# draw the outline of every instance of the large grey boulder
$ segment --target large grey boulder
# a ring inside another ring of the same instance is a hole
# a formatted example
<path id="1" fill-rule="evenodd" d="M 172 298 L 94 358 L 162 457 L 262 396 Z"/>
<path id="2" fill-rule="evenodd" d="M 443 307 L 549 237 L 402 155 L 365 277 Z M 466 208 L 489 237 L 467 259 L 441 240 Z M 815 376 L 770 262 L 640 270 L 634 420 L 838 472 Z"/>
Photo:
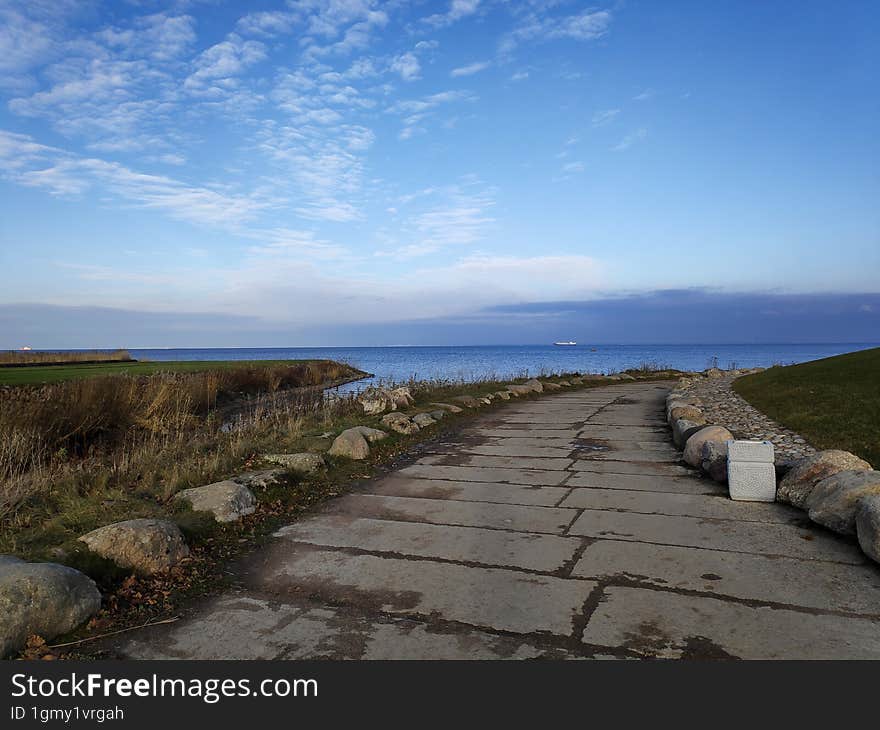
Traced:
<path id="1" fill-rule="evenodd" d="M 550 382 L 543 382 L 542 385 L 544 391 L 554 391 L 561 390 L 562 386 L 556 383 Z"/>
<path id="2" fill-rule="evenodd" d="M 727 429 L 721 426 L 714 425 L 712 426 L 706 426 L 689 436 L 686 441 L 683 453 L 683 460 L 690 465 L 696 467 L 700 467 L 702 462 L 702 452 L 704 444 L 709 441 L 720 442 L 725 442 L 734 438 L 732 433 Z"/>
<path id="3" fill-rule="evenodd" d="M 805 503 L 811 520 L 837 532 L 851 535 L 856 533 L 856 513 L 859 502 L 862 498 L 880 493 L 880 472 L 871 470 L 849 470 L 839 472 L 817 483 L 810 493 Z"/>
<path id="4" fill-rule="evenodd" d="M 356 431 L 364 437 L 368 443 L 372 443 L 383 440 L 388 437 L 388 434 L 384 431 L 375 428 L 364 426 L 355 426 L 351 430 Z"/>
<path id="5" fill-rule="evenodd" d="M 442 420 L 447 416 L 447 412 L 439 409 L 429 412 L 429 415 L 436 421 Z"/>
<path id="6" fill-rule="evenodd" d="M 85 543 L 89 550 L 121 567 L 131 569 L 139 573 L 152 574 L 171 568 L 189 555 L 189 549 L 179 528 L 172 522 L 165 520 L 144 518 L 125 521 L 104 526 L 82 536 L 78 539 Z"/>
<path id="7" fill-rule="evenodd" d="M 227 480 L 207 485 L 183 490 L 175 494 L 175 499 L 187 502 L 194 511 L 210 512 L 217 522 L 225 523 L 236 521 L 247 515 L 252 514 L 256 509 L 256 500 L 254 495 L 248 487 L 233 480 Z"/>
<path id="8" fill-rule="evenodd" d="M 460 413 L 464 410 L 460 407 L 452 404 L 435 402 L 430 404 L 431 405 L 436 407 L 449 413 Z"/>
<path id="9" fill-rule="evenodd" d="M 337 436 L 330 448 L 328 453 L 333 456 L 359 460 L 366 459 L 370 454 L 369 446 L 365 437 L 357 427 L 345 430 Z"/>
<path id="10" fill-rule="evenodd" d="M 412 422 L 416 424 L 420 428 L 424 428 L 435 424 L 436 420 L 430 414 L 426 413 L 418 413 L 411 418 Z"/>
<path id="11" fill-rule="evenodd" d="M 516 397 L 523 395 L 527 395 L 535 391 L 529 386 L 527 385 L 512 384 L 512 385 L 507 386 L 507 391 L 512 395 Z"/>
<path id="12" fill-rule="evenodd" d="M 679 449 L 683 448 L 687 438 L 695 432 L 695 429 L 699 429 L 703 426 L 686 419 L 679 419 L 672 422 L 672 432 L 674 445 Z"/>
<path id="13" fill-rule="evenodd" d="M 715 481 L 723 483 L 727 481 L 728 446 L 727 441 L 722 441 L 708 440 L 703 443 L 701 455 L 701 469 Z"/>
<path id="14" fill-rule="evenodd" d="M 863 552 L 874 561 L 880 562 L 880 495 L 872 494 L 861 498 L 858 502 L 855 521 L 858 540 Z"/>
<path id="15" fill-rule="evenodd" d="M 544 386 L 539 380 L 535 379 L 530 379 L 523 384 L 534 392 L 540 393 L 544 391 Z"/>
<path id="16" fill-rule="evenodd" d="M 393 389 L 376 387 L 367 389 L 357 397 L 363 408 L 365 415 L 377 415 L 388 410 L 392 411 L 408 407 L 415 402 L 408 387 L 401 387 Z"/>
<path id="17" fill-rule="evenodd" d="M 99 611 L 101 605 L 101 596 L 94 582 L 84 574 L 72 568 L 52 563 L 29 563 L 12 556 L 2 555 L 0 559 L 0 659 L 22 648 L 30 635 L 38 635 L 47 640 L 72 631 Z"/>
<path id="18" fill-rule="evenodd" d="M 671 421 L 684 418 L 698 425 L 703 425 L 707 422 L 701 410 L 695 406 L 689 405 L 676 405 L 669 410 L 668 421 Z"/>
<path id="19" fill-rule="evenodd" d="M 419 425 L 413 422 L 409 417 L 402 413 L 397 412 L 387 414 L 381 418 L 381 423 L 399 434 L 409 435 L 416 433 L 420 430 Z"/>
<path id="20" fill-rule="evenodd" d="M 264 489 L 275 485 L 285 481 L 287 474 L 287 470 L 283 469 L 267 469 L 242 473 L 232 478 L 232 480 L 251 489 Z"/>
<path id="21" fill-rule="evenodd" d="M 512 394 L 508 391 L 497 391 L 494 395 L 499 398 L 506 401 L 510 400 Z"/>
<path id="22" fill-rule="evenodd" d="M 264 460 L 284 467 L 290 471 L 301 474 L 308 474 L 315 473 L 327 465 L 323 456 L 315 453 L 304 452 L 302 453 L 278 454 L 268 454 L 263 456 Z"/>
<path id="23" fill-rule="evenodd" d="M 479 401 L 475 397 L 468 395 L 460 395 L 458 396 L 454 396 L 450 399 L 458 403 L 459 403 L 465 407 L 470 408 L 476 407 L 479 405 Z"/>
<path id="24" fill-rule="evenodd" d="M 777 492 L 777 500 L 803 509 L 808 497 L 817 483 L 830 476 L 839 472 L 849 470 L 863 470 L 871 468 L 870 464 L 849 452 L 840 450 L 824 450 L 798 460 L 781 480 Z"/>

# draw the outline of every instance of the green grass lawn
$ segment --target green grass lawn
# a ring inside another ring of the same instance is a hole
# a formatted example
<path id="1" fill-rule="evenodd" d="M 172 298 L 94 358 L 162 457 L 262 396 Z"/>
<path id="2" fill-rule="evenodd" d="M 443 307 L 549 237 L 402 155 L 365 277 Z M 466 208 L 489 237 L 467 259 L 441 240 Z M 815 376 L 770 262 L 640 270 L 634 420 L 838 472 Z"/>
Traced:
<path id="1" fill-rule="evenodd" d="M 302 364 L 314 361 L 306 360 L 235 360 L 231 361 L 187 361 L 113 362 L 93 364 L 0 368 L 0 385 L 29 385 L 56 382 L 115 374 L 148 375 L 161 372 L 188 373 L 219 369 L 239 367 L 258 367 Z"/>
<path id="2" fill-rule="evenodd" d="M 787 367 L 774 367 L 760 373 L 743 377 L 734 382 L 733 389 L 757 408 L 781 424 L 797 432 L 819 449 L 835 448 L 849 451 L 867 460 L 876 468 L 880 467 L 880 347 Z"/>

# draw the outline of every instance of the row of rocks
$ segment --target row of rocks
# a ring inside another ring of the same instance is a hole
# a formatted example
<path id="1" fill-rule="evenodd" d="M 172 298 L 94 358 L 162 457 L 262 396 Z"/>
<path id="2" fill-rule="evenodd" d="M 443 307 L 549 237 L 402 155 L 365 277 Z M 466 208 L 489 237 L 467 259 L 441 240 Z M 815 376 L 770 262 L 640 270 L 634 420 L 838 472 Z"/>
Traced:
<path id="1" fill-rule="evenodd" d="M 0 658 L 20 648 L 31 634 L 37 634 L 47 639 L 72 631 L 96 613 L 101 607 L 101 595 L 94 581 L 76 569 L 52 563 L 28 563 L 12 556 L 0 556 Z M 190 550 L 178 525 L 167 519 L 142 518 L 105 525 L 78 538 L 93 553 L 121 567 L 149 576 L 169 569 L 188 559 Z M 511 384 L 494 393 L 478 396 L 462 395 L 451 398 L 454 403 L 430 403 L 430 410 L 409 415 L 401 411 L 412 407 L 415 401 L 408 388 L 372 389 L 360 398 L 366 416 L 383 415 L 380 423 L 392 432 L 409 435 L 434 425 L 448 415 L 502 400 L 583 384 L 591 380 L 624 380 L 633 376 L 613 375 L 577 377 L 555 383 L 533 379 L 521 384 Z M 310 453 L 266 454 L 261 459 L 280 468 L 248 472 L 219 482 L 182 490 L 173 499 L 187 503 L 193 510 L 211 514 L 218 523 L 235 522 L 256 511 L 257 500 L 253 491 L 279 482 L 291 473 L 303 475 L 314 473 L 328 466 L 324 454 Z M 329 456 L 361 460 L 369 457 L 371 444 L 389 437 L 387 431 L 360 424 L 338 433 L 328 451 Z"/>
<path id="2" fill-rule="evenodd" d="M 792 461 L 816 452 L 802 437 L 777 423 L 753 407 L 732 389 L 732 383 L 740 376 L 762 371 L 762 368 L 724 371 L 714 368 L 699 374 L 680 380 L 677 389 L 685 400 L 698 404 L 707 422 L 724 424 L 737 439 L 769 441 L 773 444 L 775 453 L 784 461 Z"/>
<path id="3" fill-rule="evenodd" d="M 809 446 L 810 453 L 791 460 L 792 450 L 782 451 L 782 460 L 777 459 L 778 484 L 775 497 L 779 501 L 806 510 L 811 521 L 844 535 L 855 535 L 864 553 L 875 561 L 880 562 L 880 471 L 873 470 L 870 464 L 854 454 L 840 450 L 816 451 Z M 705 395 L 719 390 L 694 387 L 695 378 L 684 378 L 667 397 L 666 419 L 671 426 L 675 445 L 683 450 L 682 459 L 690 465 L 699 468 L 716 481 L 727 482 L 728 441 L 736 436 L 725 426 L 709 424 L 706 403 L 712 400 Z M 706 374 L 704 379 L 724 384 L 728 392 L 730 382 L 745 373 L 718 371 Z M 793 438 L 806 445 L 806 441 L 788 431 Z M 752 412 L 752 407 L 740 399 Z"/>

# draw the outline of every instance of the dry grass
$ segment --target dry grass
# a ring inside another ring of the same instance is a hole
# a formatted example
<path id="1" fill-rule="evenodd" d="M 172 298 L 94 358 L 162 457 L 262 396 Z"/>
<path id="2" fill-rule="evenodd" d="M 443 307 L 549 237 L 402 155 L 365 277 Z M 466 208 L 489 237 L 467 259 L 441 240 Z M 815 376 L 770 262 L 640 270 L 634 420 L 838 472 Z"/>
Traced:
<path id="1" fill-rule="evenodd" d="M 53 364 L 114 362 L 128 362 L 134 360 L 127 350 L 120 349 L 112 352 L 102 351 L 56 352 L 34 351 L 0 351 L 0 366 L 48 365 Z"/>
<path id="2" fill-rule="evenodd" d="M 143 377 L 109 376 L 59 383 L 38 388 L 8 388 L 0 393 L 0 519 L 13 515 L 20 505 L 46 491 L 52 484 L 71 484 L 76 491 L 91 488 L 86 482 L 154 487 L 156 481 L 175 480 L 178 473 L 192 470 L 192 463 L 219 458 L 216 454 L 238 455 L 242 447 L 241 435 L 249 430 L 264 431 L 282 427 L 291 431 L 291 421 L 324 407 L 320 386 L 355 375 L 353 368 L 327 360 L 281 366 L 237 368 L 195 373 L 165 373 Z M 247 410 L 247 419 L 238 419 L 230 431 L 229 421 L 248 396 L 260 396 Z M 211 470 L 207 467 L 197 467 L 197 474 Z"/>

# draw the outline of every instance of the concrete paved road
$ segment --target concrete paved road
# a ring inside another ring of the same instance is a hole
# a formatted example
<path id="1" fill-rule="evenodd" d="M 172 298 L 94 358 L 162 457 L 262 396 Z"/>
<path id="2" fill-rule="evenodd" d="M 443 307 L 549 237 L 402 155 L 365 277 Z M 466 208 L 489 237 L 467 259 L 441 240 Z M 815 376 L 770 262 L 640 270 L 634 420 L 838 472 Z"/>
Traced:
<path id="1" fill-rule="evenodd" d="M 527 402 L 515 402 L 484 416 L 450 440 L 432 444 L 417 462 L 380 479 L 279 531 L 274 543 L 248 560 L 240 570 L 241 587 L 198 607 L 180 623 L 147 630 L 117 649 L 125 656 L 141 658 L 556 658 L 601 657 L 880 658 L 880 572 L 852 542 L 808 523 L 803 513 L 781 505 L 731 502 L 724 490 L 679 463 L 663 419 L 665 384 L 635 383 L 558 394 Z"/>

